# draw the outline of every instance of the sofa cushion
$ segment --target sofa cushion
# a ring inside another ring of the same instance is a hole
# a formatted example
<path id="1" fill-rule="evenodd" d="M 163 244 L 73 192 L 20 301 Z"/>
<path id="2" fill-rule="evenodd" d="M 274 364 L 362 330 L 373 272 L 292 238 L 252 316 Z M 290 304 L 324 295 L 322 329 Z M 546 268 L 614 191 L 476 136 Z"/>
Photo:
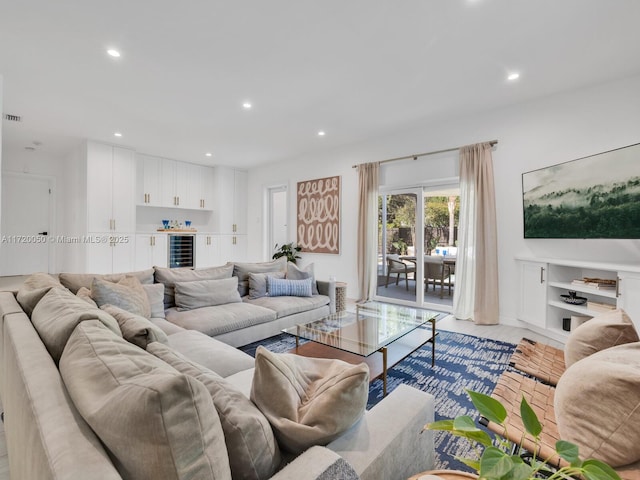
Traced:
<path id="1" fill-rule="evenodd" d="M 626 313 L 620 309 L 599 315 L 590 319 L 571 332 L 567 340 L 564 350 L 565 363 L 567 367 L 580 360 L 596 352 L 618 345 L 640 341 L 633 323 Z"/>
<path id="2" fill-rule="evenodd" d="M 195 330 L 185 330 L 168 336 L 169 346 L 178 352 L 186 356 L 193 361 L 213 371 L 223 377 L 226 377 L 241 371 L 253 368 L 254 364 L 254 358 L 240 350 Z"/>
<path id="3" fill-rule="evenodd" d="M 160 359 L 114 335 L 96 321 L 79 324 L 74 331 L 60 361 L 60 371 L 72 399 L 79 412 L 96 433 L 110 453 L 118 470 L 124 478 L 141 479 L 147 478 L 178 479 L 230 479 L 229 463 L 220 420 L 207 389 L 199 381 L 180 373 Z"/>
<path id="4" fill-rule="evenodd" d="M 196 379 L 203 383 L 209 392 L 220 418 L 227 448 L 232 476 L 235 479 L 257 480 L 270 478 L 280 465 L 280 452 L 269 423 L 265 417 L 251 401 L 217 374 L 203 366 L 193 362 L 171 348 L 158 343 L 148 345 L 147 350 L 179 371 Z"/>
<path id="5" fill-rule="evenodd" d="M 96 302 L 91 297 L 91 291 L 85 287 L 81 287 L 77 292 L 76 295 L 79 299 L 80 298 L 86 302 L 90 305 L 94 307 L 99 308 Z"/>
<path id="6" fill-rule="evenodd" d="M 126 276 L 132 276 L 137 278 L 143 284 L 152 284 L 154 280 L 154 271 L 152 268 L 143 270 L 125 273 L 109 274 L 73 273 L 60 273 L 58 277 L 62 285 L 69 289 L 75 294 L 82 287 L 90 289 L 94 278 L 99 278 L 103 280 L 115 283 L 120 281 Z"/>
<path id="7" fill-rule="evenodd" d="M 226 279 L 192 281 L 186 282 L 178 282 L 174 283 L 176 308 L 180 311 L 191 310 L 211 306 L 222 305 L 232 303 L 237 303 L 242 301 L 238 292 L 238 281 L 237 277 L 224 278 Z"/>
<path id="8" fill-rule="evenodd" d="M 210 336 L 214 336 L 259 324 L 268 322 L 276 319 L 276 313 L 271 310 L 243 302 L 201 308 L 187 311 L 178 311 L 176 307 L 166 310 L 166 319 L 171 322 L 186 329 L 196 330 Z"/>
<path id="9" fill-rule="evenodd" d="M 226 265 L 201 269 L 179 268 L 170 268 L 154 267 L 155 274 L 155 282 L 164 284 L 165 288 L 164 295 L 164 300 L 165 308 L 169 308 L 175 306 L 174 289 L 175 282 L 185 282 L 203 280 L 210 280 L 228 278 L 232 277 L 233 269 L 233 264 L 226 264 Z"/>
<path id="10" fill-rule="evenodd" d="M 39 301 L 48 293 L 51 288 L 64 288 L 61 283 L 52 276 L 46 273 L 39 272 L 31 275 L 23 282 L 18 291 L 16 297 L 22 308 L 27 315 L 31 316 L 33 310 Z"/>
<path id="11" fill-rule="evenodd" d="M 254 377 L 251 392 L 251 399 L 265 415 L 271 424 L 281 447 L 295 454 L 300 453 L 314 445 L 325 445 L 355 424 L 364 414 L 368 396 L 369 370 L 366 364 L 353 365 L 339 360 L 309 358 L 291 354 L 275 354 L 260 345 L 256 351 Z"/>
<path id="12" fill-rule="evenodd" d="M 241 263 L 235 263 L 233 269 L 233 275 L 238 277 L 239 286 L 238 287 L 240 295 L 243 296 L 248 295 L 249 291 L 249 273 L 256 273 L 279 272 L 286 273 L 286 265 L 287 261 L 286 257 L 281 257 L 273 261 L 267 262 Z"/>
<path id="13" fill-rule="evenodd" d="M 263 297 L 253 300 L 246 298 L 245 302 L 263 307 L 275 311 L 278 318 L 316 309 L 329 304 L 329 297 L 322 295 L 316 295 L 309 297 L 291 297 L 287 296 L 273 297 L 269 296 Z"/>
<path id="14" fill-rule="evenodd" d="M 640 342 L 634 342 L 609 348 L 593 354 L 572 364 L 559 379 L 555 393 L 554 406 L 560 438 L 575 443 L 579 448 L 582 458 L 597 458 L 609 464 L 613 467 L 617 467 L 640 461 L 640 379 Z"/>
<path id="15" fill-rule="evenodd" d="M 312 278 L 301 280 L 278 279 L 271 277 L 267 277 L 267 283 L 270 297 L 284 296 L 311 297 L 312 295 L 312 286 L 311 288 Z"/>
<path id="16" fill-rule="evenodd" d="M 92 306 L 66 289 L 52 288 L 35 307 L 31 319 L 32 323 L 53 359 L 57 364 L 68 340 L 77 325 L 83 321 L 97 319 L 117 335 L 122 336 L 117 322 L 112 316 L 98 308 Z"/>
<path id="17" fill-rule="evenodd" d="M 156 283 L 152 284 L 143 284 L 142 286 L 144 290 L 147 295 L 149 301 L 151 312 L 151 318 L 165 318 L 164 305 L 164 285 L 160 283 Z"/>
<path id="18" fill-rule="evenodd" d="M 287 267 L 286 278 L 294 280 L 303 280 L 308 278 L 312 278 L 312 292 L 314 296 L 319 294 L 316 283 L 315 279 L 314 268 L 314 263 L 312 263 L 303 268 L 298 267 L 297 265 L 291 262 L 287 262 Z"/>
<path id="19" fill-rule="evenodd" d="M 115 318 L 118 323 L 123 336 L 126 340 L 145 350 L 149 343 L 156 342 L 160 342 L 164 344 L 168 344 L 168 336 L 158 327 L 145 318 L 112 305 L 102 305 L 101 309 L 105 311 Z"/>
<path id="20" fill-rule="evenodd" d="M 139 280 L 135 277 L 128 276 L 115 283 L 98 278 L 94 278 L 91 289 L 91 296 L 98 306 L 107 305 L 113 305 L 135 314 L 142 316 L 148 319 L 151 317 L 151 309 L 148 297 Z"/>
<path id="21" fill-rule="evenodd" d="M 269 272 L 265 273 L 250 273 L 248 282 L 249 288 L 249 299 L 254 299 L 263 297 L 268 295 L 267 276 L 283 279 L 285 276 L 284 272 Z"/>

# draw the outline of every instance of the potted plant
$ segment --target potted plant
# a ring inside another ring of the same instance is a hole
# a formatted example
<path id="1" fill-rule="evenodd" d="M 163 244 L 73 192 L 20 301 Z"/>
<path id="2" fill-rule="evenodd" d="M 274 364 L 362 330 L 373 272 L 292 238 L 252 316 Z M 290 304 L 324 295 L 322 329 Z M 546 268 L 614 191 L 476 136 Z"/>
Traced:
<path id="1" fill-rule="evenodd" d="M 533 451 L 530 465 L 517 455 L 510 454 L 510 442 L 497 436 L 493 440 L 487 432 L 478 428 L 471 417 L 465 415 L 450 419 L 438 421 L 425 425 L 424 430 L 447 431 L 476 443 L 478 447 L 478 458 L 474 459 L 456 458 L 461 462 L 475 470 L 481 480 L 525 480 L 544 477 L 548 480 L 555 480 L 581 477 L 587 480 L 620 480 L 619 476 L 607 463 L 594 459 L 580 460 L 577 444 L 562 440 L 556 441 L 555 450 L 558 456 L 570 464 L 555 470 L 544 462 L 537 460 Z M 505 422 L 508 413 L 499 401 L 482 393 L 466 390 L 473 404 L 480 414 L 488 420 L 506 429 Z M 542 427 L 534 411 L 523 396 L 520 406 L 521 418 L 526 431 L 534 440 L 537 446 Z"/>
<path id="2" fill-rule="evenodd" d="M 302 248 L 296 245 L 292 242 L 279 246 L 277 243 L 275 246 L 276 252 L 273 254 L 272 259 L 277 259 L 281 257 L 285 256 L 289 262 L 296 264 L 298 258 L 302 258 L 296 254 L 302 250 Z"/>

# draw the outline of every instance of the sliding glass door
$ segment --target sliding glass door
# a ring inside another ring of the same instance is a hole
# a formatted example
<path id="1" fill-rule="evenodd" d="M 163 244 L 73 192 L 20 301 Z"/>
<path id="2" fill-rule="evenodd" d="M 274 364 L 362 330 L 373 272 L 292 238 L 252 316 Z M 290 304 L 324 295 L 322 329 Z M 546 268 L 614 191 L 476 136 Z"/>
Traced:
<path id="1" fill-rule="evenodd" d="M 382 192 L 379 197 L 378 228 L 378 248 L 377 265 L 378 279 L 376 300 L 424 307 L 444 311 L 451 311 L 455 286 L 455 265 L 457 249 L 459 198 L 458 184 L 429 186 Z"/>

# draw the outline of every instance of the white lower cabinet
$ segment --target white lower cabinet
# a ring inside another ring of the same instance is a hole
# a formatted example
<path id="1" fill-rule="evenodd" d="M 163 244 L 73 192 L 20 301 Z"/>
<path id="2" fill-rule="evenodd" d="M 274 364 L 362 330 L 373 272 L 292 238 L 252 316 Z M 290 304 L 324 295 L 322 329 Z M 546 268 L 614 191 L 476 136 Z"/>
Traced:
<path id="1" fill-rule="evenodd" d="M 86 272 L 101 274 L 129 272 L 134 270 L 135 246 L 135 234 L 117 234 L 106 232 L 99 232 L 97 233 L 89 233 L 86 238 Z"/>
<path id="2" fill-rule="evenodd" d="M 572 317 L 581 317 L 587 319 L 617 308 L 623 308 L 640 331 L 640 265 L 626 265 L 598 262 L 583 262 L 572 260 L 518 258 L 520 279 L 518 314 L 518 319 L 528 324 L 533 329 L 561 341 L 565 340 L 569 333 L 566 328 Z M 586 302 L 580 305 L 568 303 L 562 298 L 571 291 L 576 292 L 576 297 L 587 298 Z M 595 279 L 609 281 L 612 286 L 596 285 Z"/>
<path id="3" fill-rule="evenodd" d="M 196 247 L 195 262 L 196 268 L 204 268 L 218 266 L 224 263 L 220 256 L 220 240 L 218 235 L 206 234 L 196 234 Z"/>
<path id="4" fill-rule="evenodd" d="M 168 249 L 167 234 L 137 234 L 135 244 L 135 270 L 142 270 L 150 268 L 154 266 L 163 267 L 167 268 L 168 262 Z"/>
<path id="5" fill-rule="evenodd" d="M 247 260 L 247 235 L 219 235 L 220 241 L 220 254 L 224 262 L 230 261 L 231 262 L 243 262 Z"/>

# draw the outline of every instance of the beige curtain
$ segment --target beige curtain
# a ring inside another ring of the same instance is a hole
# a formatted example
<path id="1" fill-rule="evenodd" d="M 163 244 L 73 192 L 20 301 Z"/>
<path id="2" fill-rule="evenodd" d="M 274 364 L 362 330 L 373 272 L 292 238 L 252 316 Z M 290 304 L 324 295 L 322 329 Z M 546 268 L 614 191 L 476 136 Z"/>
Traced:
<path id="1" fill-rule="evenodd" d="M 459 229 L 460 233 L 456 265 L 456 288 L 454 294 L 454 314 L 456 318 L 473 320 L 477 324 L 499 324 L 497 233 L 493 168 L 490 142 L 462 147 L 460 151 L 460 208 Z"/>
<path id="2" fill-rule="evenodd" d="M 360 302 L 372 298 L 375 294 L 377 283 L 377 218 L 379 174 L 379 162 L 373 163 L 361 164 L 357 166 L 359 199 L 358 208 L 357 265 L 359 282 Z"/>

